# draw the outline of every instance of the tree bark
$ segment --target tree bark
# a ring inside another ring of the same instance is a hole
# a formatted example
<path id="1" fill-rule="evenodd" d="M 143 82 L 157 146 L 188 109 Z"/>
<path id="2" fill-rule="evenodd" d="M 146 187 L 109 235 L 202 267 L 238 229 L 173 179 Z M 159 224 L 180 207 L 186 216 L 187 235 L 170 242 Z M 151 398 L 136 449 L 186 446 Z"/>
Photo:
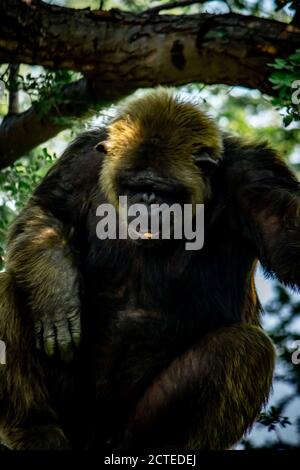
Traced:
<path id="1" fill-rule="evenodd" d="M 233 13 L 220 15 L 207 14 L 178 16 L 172 15 L 139 15 L 116 10 L 106 11 L 77 10 L 46 4 L 36 0 L 32 0 L 30 4 L 20 0 L 12 0 L 0 3 L 0 58 L 1 62 L 39 64 L 47 67 L 66 68 L 79 71 L 88 76 L 97 76 L 112 86 L 121 82 L 131 82 L 134 88 L 152 86 L 158 84 L 171 84 L 176 85 L 198 81 L 205 83 L 222 83 L 230 85 L 242 85 L 271 93 L 271 89 L 267 79 L 270 73 L 269 63 L 276 57 L 285 57 L 299 47 L 300 39 L 300 31 L 297 27 L 276 21 L 250 16 L 245 16 Z"/>
<path id="2" fill-rule="evenodd" d="M 67 85 L 64 92 L 73 103 L 60 102 L 44 115 L 38 115 L 35 107 L 21 114 L 6 119 L 0 129 L 0 167 L 5 166 L 37 144 L 54 135 L 65 126 L 52 120 L 56 115 L 78 117 L 85 114 L 91 103 L 111 97 L 118 99 L 136 88 L 163 85 L 178 85 L 193 82 L 216 84 L 239 85 L 257 89 L 269 94 L 273 93 L 268 77 L 272 70 L 267 66 L 277 57 L 286 57 L 298 47 L 300 42 L 300 27 L 253 16 L 245 16 L 233 13 L 221 15 L 202 14 L 198 15 L 179 15 L 134 14 L 119 11 L 77 10 L 50 5 L 37 0 L 26 2 L 22 0 L 11 0 L 7 2 L 0 2 L 0 61 L 4 63 L 18 63 L 37 64 L 52 68 L 66 68 L 81 72 L 85 78 L 77 85 Z M 79 87 L 79 101 L 75 90 Z"/>
<path id="3" fill-rule="evenodd" d="M 117 100 L 134 90 L 129 87 L 117 88 L 112 90 L 99 83 L 88 79 L 83 78 L 75 82 L 64 86 L 59 98 L 46 112 L 40 110 L 40 103 L 38 103 L 22 113 L 6 116 L 3 121 L 0 127 L 0 170 L 14 163 L 15 160 L 70 126 L 71 121 L 77 118 L 81 118 L 90 114 L 95 110 L 95 104 L 104 106 L 110 104 L 113 100 Z"/>

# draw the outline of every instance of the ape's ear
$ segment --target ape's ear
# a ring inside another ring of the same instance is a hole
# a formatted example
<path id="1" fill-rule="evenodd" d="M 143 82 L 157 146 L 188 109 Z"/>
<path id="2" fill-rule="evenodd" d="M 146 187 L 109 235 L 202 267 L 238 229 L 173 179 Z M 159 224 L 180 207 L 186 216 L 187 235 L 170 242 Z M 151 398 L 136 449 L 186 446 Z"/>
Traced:
<path id="1" fill-rule="evenodd" d="M 106 154 L 108 153 L 108 148 L 107 143 L 106 141 L 102 141 L 98 143 L 97 143 L 95 147 L 94 147 L 98 152 Z"/>

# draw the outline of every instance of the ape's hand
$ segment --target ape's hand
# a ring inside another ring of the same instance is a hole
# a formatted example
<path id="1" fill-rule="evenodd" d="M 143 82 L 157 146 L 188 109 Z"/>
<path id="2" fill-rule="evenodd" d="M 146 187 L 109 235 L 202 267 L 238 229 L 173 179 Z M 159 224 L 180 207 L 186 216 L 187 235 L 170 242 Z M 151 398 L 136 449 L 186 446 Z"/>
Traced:
<path id="1" fill-rule="evenodd" d="M 71 248 L 70 236 L 62 225 L 54 216 L 37 205 L 29 205 L 17 219 L 11 230 L 7 250 L 7 259 L 6 270 L 12 274 L 18 287 L 23 291 L 25 299 L 28 303 L 27 310 L 33 322 L 37 348 L 44 351 L 49 356 L 59 355 L 62 360 L 68 361 L 72 359 L 74 350 L 79 345 L 81 332 L 80 315 L 79 274 Z"/>
<path id="2" fill-rule="evenodd" d="M 72 360 L 75 349 L 79 346 L 81 335 L 81 323 L 79 298 L 75 297 L 70 299 L 65 299 L 61 295 L 61 305 L 49 303 L 46 308 L 38 312 L 34 312 L 33 316 L 36 344 L 37 348 L 44 351 L 48 356 L 54 356 L 59 355 L 63 361 L 67 362 Z M 56 294 L 60 297 L 59 290 Z"/>

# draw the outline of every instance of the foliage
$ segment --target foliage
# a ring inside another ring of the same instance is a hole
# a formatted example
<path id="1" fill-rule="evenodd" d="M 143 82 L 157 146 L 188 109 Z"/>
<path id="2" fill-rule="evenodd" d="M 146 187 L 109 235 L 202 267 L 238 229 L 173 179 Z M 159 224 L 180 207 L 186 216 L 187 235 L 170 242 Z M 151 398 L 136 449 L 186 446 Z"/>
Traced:
<path id="1" fill-rule="evenodd" d="M 300 320 L 300 299 L 280 285 L 276 285 L 275 294 L 271 301 L 264 307 L 265 315 L 269 316 L 273 327 L 269 329 L 269 333 L 276 346 L 277 354 L 277 366 L 275 376 L 275 387 L 281 384 L 288 385 L 289 391 L 281 396 L 275 406 L 271 406 L 267 411 L 261 414 L 258 420 L 259 425 L 265 427 L 270 433 L 275 432 L 276 438 L 267 440 L 264 444 L 264 447 L 280 449 L 293 448 L 300 448 L 300 411 L 299 407 L 293 406 L 299 410 L 293 416 L 287 417 L 288 408 L 299 399 L 300 387 L 300 365 L 293 364 L 292 359 L 292 354 L 298 346 L 300 338 L 300 330 L 297 326 L 297 319 Z M 280 434 L 280 430 L 293 424 L 295 427 L 296 438 L 292 444 Z M 256 447 L 251 437 L 243 440 L 244 449 Z"/>
<path id="2" fill-rule="evenodd" d="M 272 406 L 271 406 L 269 411 L 265 413 L 261 413 L 260 417 L 258 418 L 258 422 L 268 427 L 268 431 L 276 430 L 275 429 L 277 424 L 279 424 L 284 429 L 287 425 L 291 424 L 288 418 L 279 414 L 279 409 Z"/>
<path id="3" fill-rule="evenodd" d="M 62 69 L 56 70 L 48 69 L 41 67 L 34 67 L 22 66 L 15 80 L 12 80 L 9 76 L 9 65 L 2 70 L 0 74 L 0 78 L 9 92 L 19 91 L 24 92 L 31 102 L 29 103 L 34 105 L 41 116 L 46 113 L 55 106 L 58 100 L 63 104 L 62 95 L 62 91 L 65 86 L 81 77 L 79 73 Z M 61 124 L 62 117 L 56 117 L 56 122 Z M 68 119 L 68 124 L 71 124 L 69 117 Z M 66 99 L 64 103 L 68 103 Z"/>
<path id="4" fill-rule="evenodd" d="M 0 270 L 3 268 L 5 239 L 7 229 L 9 224 L 19 211 L 26 203 L 29 197 L 34 189 L 53 163 L 56 157 L 55 154 L 50 154 L 46 148 L 37 150 L 27 157 L 22 158 L 11 167 L 6 168 L 0 172 L 0 261 Z"/>
<path id="5" fill-rule="evenodd" d="M 300 121 L 300 91 L 299 94 L 299 99 L 297 104 L 293 102 L 292 98 L 293 94 L 293 88 L 297 86 L 300 90 L 300 49 L 297 49 L 294 53 L 289 56 L 287 60 L 281 58 L 277 58 L 274 63 L 269 65 L 276 70 L 271 75 L 270 80 L 275 90 L 278 90 L 278 96 L 272 100 L 274 106 L 278 107 L 282 107 L 286 106 L 287 110 L 287 114 L 284 118 L 284 123 L 287 127 L 292 121 Z"/>

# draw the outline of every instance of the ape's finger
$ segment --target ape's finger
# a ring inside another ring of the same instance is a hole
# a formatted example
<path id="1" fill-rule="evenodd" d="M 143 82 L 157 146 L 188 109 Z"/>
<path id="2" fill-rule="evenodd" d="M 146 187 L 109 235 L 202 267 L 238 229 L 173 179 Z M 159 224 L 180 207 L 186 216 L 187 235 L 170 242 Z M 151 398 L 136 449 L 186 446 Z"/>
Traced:
<path id="1" fill-rule="evenodd" d="M 43 336 L 44 342 L 44 348 L 46 355 L 51 356 L 55 355 L 56 346 L 55 329 L 53 325 L 47 325 L 47 328 L 45 328 Z"/>
<path id="2" fill-rule="evenodd" d="M 59 345 L 59 353 L 62 360 L 62 361 L 66 362 L 70 362 L 73 360 L 74 356 L 73 343 L 72 345 L 71 336 L 69 342 L 64 343 L 60 342 Z"/>
<path id="3" fill-rule="evenodd" d="M 74 316 L 68 318 L 69 328 L 73 343 L 75 347 L 78 347 L 81 341 L 81 322 L 80 315 L 72 315 Z"/>
<path id="4" fill-rule="evenodd" d="M 69 329 L 69 325 L 67 320 L 65 320 L 60 322 L 60 323 L 55 325 L 56 329 L 56 335 L 57 345 L 61 359 L 65 362 L 70 362 L 73 358 L 73 345 L 72 340 L 71 333 Z"/>

